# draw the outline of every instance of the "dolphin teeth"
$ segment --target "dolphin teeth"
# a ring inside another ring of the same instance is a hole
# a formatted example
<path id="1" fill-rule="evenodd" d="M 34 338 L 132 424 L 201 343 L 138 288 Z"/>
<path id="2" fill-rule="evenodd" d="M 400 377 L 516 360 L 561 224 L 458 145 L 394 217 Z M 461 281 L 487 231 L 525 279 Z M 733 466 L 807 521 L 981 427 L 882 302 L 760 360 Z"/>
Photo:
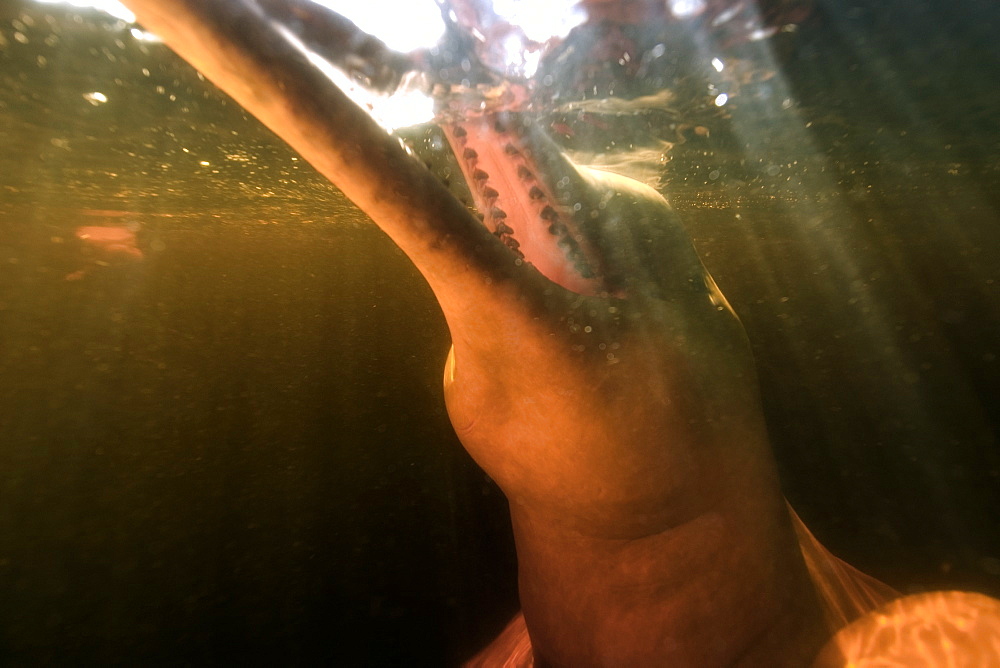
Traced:
<path id="1" fill-rule="evenodd" d="M 521 197 L 527 194 L 529 200 L 538 207 L 536 214 L 569 265 L 582 279 L 596 279 L 599 273 L 593 269 L 589 259 L 563 219 L 563 215 L 548 201 L 548 197 L 533 167 L 531 147 L 519 147 L 515 137 L 523 136 L 525 128 L 509 119 L 494 119 L 491 124 L 483 128 L 515 140 L 503 142 L 502 151 L 506 158 L 508 168 L 516 166 L 516 177 L 522 185 Z M 473 191 L 478 193 L 477 217 L 520 260 L 526 260 L 519 241 L 514 238 L 515 229 L 509 224 L 507 211 L 497 206 L 500 195 L 499 191 L 490 185 L 492 168 L 489 173 L 478 165 L 487 166 L 468 138 L 468 130 L 457 124 L 451 127 L 457 153 L 465 161 L 464 170 Z M 502 168 L 500 174 L 510 174 Z"/>

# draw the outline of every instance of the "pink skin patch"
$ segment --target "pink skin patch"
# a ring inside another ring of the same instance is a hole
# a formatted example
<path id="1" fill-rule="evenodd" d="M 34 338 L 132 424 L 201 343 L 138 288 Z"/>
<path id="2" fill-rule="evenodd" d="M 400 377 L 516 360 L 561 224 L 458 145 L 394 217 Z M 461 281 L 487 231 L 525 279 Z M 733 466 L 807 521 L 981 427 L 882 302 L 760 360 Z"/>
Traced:
<path id="1" fill-rule="evenodd" d="M 125 227 L 117 226 L 82 226 L 77 228 L 74 233 L 76 237 L 88 244 L 109 254 L 122 254 L 136 258 L 141 258 L 143 254 L 136 244 L 135 232 Z"/>
<path id="2" fill-rule="evenodd" d="M 142 250 L 138 247 L 135 232 L 127 227 L 119 225 L 92 225 L 77 227 L 74 231 L 74 236 L 85 244 L 85 248 L 93 249 L 100 258 L 93 263 L 100 266 L 106 266 L 112 262 L 126 260 L 138 260 L 144 257 Z M 66 275 L 65 280 L 73 281 L 82 279 L 91 271 L 93 267 L 86 267 Z"/>

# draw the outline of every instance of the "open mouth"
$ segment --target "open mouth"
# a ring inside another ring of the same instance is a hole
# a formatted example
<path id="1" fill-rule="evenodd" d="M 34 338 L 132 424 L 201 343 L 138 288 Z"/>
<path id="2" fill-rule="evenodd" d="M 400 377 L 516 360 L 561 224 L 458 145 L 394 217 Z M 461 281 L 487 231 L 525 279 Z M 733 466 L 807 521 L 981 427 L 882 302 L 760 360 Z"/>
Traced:
<path id="1" fill-rule="evenodd" d="M 550 280 L 580 294 L 597 294 L 606 290 L 600 257 L 588 239 L 587 231 L 581 221 L 593 207 L 573 187 L 579 175 L 554 174 L 550 164 L 552 147 L 537 145 L 541 129 L 528 126 L 526 119 L 516 112 L 479 112 L 456 120 L 442 121 L 441 126 L 463 172 L 484 225 L 509 248 L 515 258 L 530 263 Z"/>

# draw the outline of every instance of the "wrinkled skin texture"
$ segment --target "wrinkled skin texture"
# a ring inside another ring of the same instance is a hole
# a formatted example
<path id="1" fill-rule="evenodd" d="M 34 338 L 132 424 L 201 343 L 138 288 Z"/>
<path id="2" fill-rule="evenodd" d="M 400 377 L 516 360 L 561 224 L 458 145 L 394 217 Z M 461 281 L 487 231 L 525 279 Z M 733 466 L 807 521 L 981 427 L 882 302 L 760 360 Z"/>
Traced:
<path id="1" fill-rule="evenodd" d="M 667 202 L 655 192 L 630 180 L 576 168 L 527 129 L 521 139 L 536 168 L 565 185 L 549 191 L 561 207 L 581 202 L 590 258 L 600 270 L 590 282 L 552 281 L 534 266 L 530 247 L 523 260 L 466 209 L 393 139 L 316 72 L 251 0 L 129 0 L 138 18 L 299 152 L 387 232 L 422 272 L 441 304 L 454 342 L 445 371 L 445 400 L 460 441 L 508 495 L 515 534 L 523 615 L 513 623 L 511 635 L 479 656 L 479 665 L 532 665 L 807 666 L 833 632 L 893 594 L 873 584 L 864 596 L 840 595 L 871 584 L 812 543 L 782 499 L 761 412 L 753 363 L 741 326 L 701 264 Z M 834 665 L 842 657 L 833 646 Z"/>

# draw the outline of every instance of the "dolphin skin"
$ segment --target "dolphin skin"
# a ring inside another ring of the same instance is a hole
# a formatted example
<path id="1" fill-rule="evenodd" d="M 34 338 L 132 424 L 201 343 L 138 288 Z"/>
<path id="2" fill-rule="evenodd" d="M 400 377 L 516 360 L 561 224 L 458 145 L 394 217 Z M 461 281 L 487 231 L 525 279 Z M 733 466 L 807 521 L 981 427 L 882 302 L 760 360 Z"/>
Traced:
<path id="1" fill-rule="evenodd" d="M 935 657 L 950 656 L 955 665 L 1000 665 L 1000 603 L 984 596 L 951 592 L 934 598 L 904 597 L 834 558 L 812 537 L 783 499 L 761 408 L 753 359 L 742 327 L 695 253 L 675 212 L 659 193 L 630 179 L 575 166 L 516 105 L 461 110 L 440 122 L 471 187 L 482 221 L 453 196 L 427 169 L 314 67 L 284 26 L 253 0 L 125 0 L 141 22 L 308 160 L 389 235 L 427 279 L 446 317 L 453 343 L 445 368 L 445 402 L 459 440 L 508 497 L 517 552 L 522 613 L 470 666 L 750 666 L 941 665 Z"/>

